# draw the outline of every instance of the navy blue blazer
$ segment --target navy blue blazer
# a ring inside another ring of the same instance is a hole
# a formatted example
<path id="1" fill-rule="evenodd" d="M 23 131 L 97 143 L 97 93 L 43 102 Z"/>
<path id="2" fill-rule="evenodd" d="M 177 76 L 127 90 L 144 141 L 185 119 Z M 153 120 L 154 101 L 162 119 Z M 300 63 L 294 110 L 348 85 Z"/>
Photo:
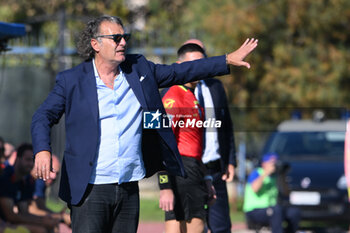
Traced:
<path id="1" fill-rule="evenodd" d="M 62 72 L 57 75 L 55 86 L 46 99 L 33 116 L 31 129 L 34 154 L 44 150 L 51 151 L 50 142 L 51 127 L 58 122 L 63 114 L 65 114 L 66 141 L 61 173 L 61 179 L 59 195 L 61 199 L 72 205 L 78 204 L 81 200 L 86 189 L 92 173 L 93 163 L 97 154 L 99 142 L 99 123 L 98 102 L 96 84 L 92 62 L 86 61 L 71 69 Z M 165 113 L 159 93 L 158 88 L 171 86 L 177 84 L 182 84 L 196 80 L 220 75 L 229 74 L 229 69 L 226 63 L 225 56 L 221 56 L 178 64 L 166 65 L 155 64 L 147 60 L 141 55 L 127 55 L 125 61 L 121 63 L 121 67 L 131 88 L 141 105 L 143 111 L 155 111 L 159 109 L 161 113 Z M 171 129 L 143 129 L 142 144 L 143 159 L 146 170 L 146 177 L 150 177 L 158 171 L 166 169 L 171 174 L 185 176 L 181 158 L 178 151 L 176 141 Z"/>
<path id="2" fill-rule="evenodd" d="M 224 172 L 228 165 L 229 164 L 236 166 L 236 152 L 233 131 L 233 124 L 230 116 L 230 112 L 228 106 L 228 102 L 226 97 L 225 90 L 220 80 L 213 78 L 204 80 L 204 81 L 208 88 L 210 92 L 213 102 L 216 120 L 220 120 L 222 122 L 222 126 L 218 130 L 218 138 L 220 159 L 222 172 Z"/>

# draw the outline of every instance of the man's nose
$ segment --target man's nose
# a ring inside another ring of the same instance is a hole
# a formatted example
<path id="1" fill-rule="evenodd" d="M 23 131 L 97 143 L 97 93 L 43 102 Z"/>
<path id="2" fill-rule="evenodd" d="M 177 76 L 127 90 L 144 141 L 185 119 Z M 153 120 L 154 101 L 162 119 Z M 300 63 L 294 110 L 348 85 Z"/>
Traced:
<path id="1" fill-rule="evenodd" d="M 119 45 L 121 45 L 125 46 L 127 43 L 124 37 L 122 37 L 119 43 Z"/>

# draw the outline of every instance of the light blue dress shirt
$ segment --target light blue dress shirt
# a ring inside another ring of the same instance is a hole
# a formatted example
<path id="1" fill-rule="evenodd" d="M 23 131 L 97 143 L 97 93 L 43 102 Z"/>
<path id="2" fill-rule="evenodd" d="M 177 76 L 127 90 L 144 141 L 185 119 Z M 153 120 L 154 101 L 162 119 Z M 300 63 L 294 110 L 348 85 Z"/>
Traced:
<path id="1" fill-rule="evenodd" d="M 98 184 L 121 183 L 141 180 L 145 175 L 145 170 L 142 158 L 141 142 L 142 136 L 142 127 L 141 123 L 142 117 L 142 113 L 141 106 L 126 79 L 124 74 L 121 69 L 114 82 L 114 90 L 107 87 L 100 78 L 93 59 L 94 72 L 96 79 L 96 83 L 98 98 L 99 115 L 100 137 L 99 147 L 92 175 L 90 181 L 93 184 Z"/>

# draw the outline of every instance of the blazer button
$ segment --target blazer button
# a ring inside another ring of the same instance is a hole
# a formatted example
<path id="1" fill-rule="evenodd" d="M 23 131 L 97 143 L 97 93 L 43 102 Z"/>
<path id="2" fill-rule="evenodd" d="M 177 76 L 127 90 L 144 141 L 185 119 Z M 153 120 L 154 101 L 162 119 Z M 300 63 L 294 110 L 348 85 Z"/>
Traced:
<path id="1" fill-rule="evenodd" d="M 91 167 L 93 164 L 93 162 L 90 161 L 89 164 Z"/>

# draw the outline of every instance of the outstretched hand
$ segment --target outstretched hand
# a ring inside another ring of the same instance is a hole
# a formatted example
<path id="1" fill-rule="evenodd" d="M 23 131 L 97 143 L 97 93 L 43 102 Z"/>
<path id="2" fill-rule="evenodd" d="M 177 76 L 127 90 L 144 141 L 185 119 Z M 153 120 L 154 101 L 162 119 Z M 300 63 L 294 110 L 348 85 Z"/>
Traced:
<path id="1" fill-rule="evenodd" d="M 256 48 L 258 44 L 258 40 L 253 38 L 252 39 L 248 39 L 242 44 L 240 48 L 228 54 L 227 55 L 227 64 L 233 65 L 236 66 L 245 66 L 249 69 L 250 68 L 250 64 L 242 60 L 250 53 Z"/>

